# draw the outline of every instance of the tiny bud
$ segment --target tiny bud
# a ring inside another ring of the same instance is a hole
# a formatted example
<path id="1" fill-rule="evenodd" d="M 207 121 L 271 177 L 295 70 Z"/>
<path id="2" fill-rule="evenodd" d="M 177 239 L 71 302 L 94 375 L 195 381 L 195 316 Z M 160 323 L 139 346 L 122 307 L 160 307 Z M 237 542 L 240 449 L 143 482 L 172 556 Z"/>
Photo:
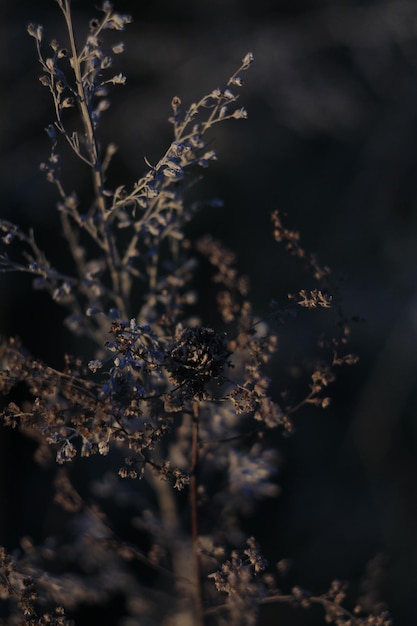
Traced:
<path id="1" fill-rule="evenodd" d="M 51 58 L 47 58 L 45 62 L 46 65 L 49 70 L 52 74 L 55 74 L 55 64 L 53 59 Z"/>
<path id="2" fill-rule="evenodd" d="M 100 65 L 101 69 L 108 69 L 112 64 L 112 58 L 109 56 L 107 56 L 103 58 Z"/>
<path id="3" fill-rule="evenodd" d="M 248 69 L 254 60 L 254 56 L 253 55 L 251 52 L 248 52 L 245 56 L 242 61 L 242 69 L 246 70 L 247 69 Z"/>
<path id="4" fill-rule="evenodd" d="M 95 18 L 91 19 L 89 24 L 90 30 L 90 32 L 92 32 L 97 29 L 100 24 L 99 20 Z"/>
<path id="5" fill-rule="evenodd" d="M 52 124 L 50 124 L 45 130 L 51 140 L 54 141 L 56 140 L 56 129 L 54 125 Z"/>
<path id="6" fill-rule="evenodd" d="M 179 97 L 177 96 L 172 97 L 171 106 L 174 112 L 175 115 L 181 105 L 181 101 Z"/>
<path id="7" fill-rule="evenodd" d="M 121 42 L 112 47 L 112 52 L 115 54 L 119 54 L 123 53 L 124 49 L 124 44 L 125 43 Z"/>
<path id="8" fill-rule="evenodd" d="M 120 73 L 120 74 L 114 76 L 106 82 L 112 83 L 114 85 L 118 84 L 125 85 L 126 83 L 126 76 Z"/>
<path id="9" fill-rule="evenodd" d="M 236 119 L 247 119 L 248 115 L 247 116 L 247 111 L 243 108 L 242 108 L 234 111 L 232 116 Z"/>
<path id="10" fill-rule="evenodd" d="M 71 97 L 66 97 L 62 102 L 61 107 L 64 108 L 72 108 L 74 105 L 74 99 Z"/>
<path id="11" fill-rule="evenodd" d="M 96 315 L 102 313 L 101 309 L 95 306 L 94 306 L 87 308 L 86 313 L 87 317 L 92 317 L 90 316 Z"/>
<path id="12" fill-rule="evenodd" d="M 231 84 L 235 85 L 239 87 L 242 87 L 244 84 L 243 80 L 239 77 L 235 77 L 231 80 Z"/>
<path id="13" fill-rule="evenodd" d="M 34 37 L 37 41 L 41 42 L 43 37 L 43 26 L 41 25 L 36 25 L 32 23 L 27 26 L 27 31 L 30 36 Z"/>

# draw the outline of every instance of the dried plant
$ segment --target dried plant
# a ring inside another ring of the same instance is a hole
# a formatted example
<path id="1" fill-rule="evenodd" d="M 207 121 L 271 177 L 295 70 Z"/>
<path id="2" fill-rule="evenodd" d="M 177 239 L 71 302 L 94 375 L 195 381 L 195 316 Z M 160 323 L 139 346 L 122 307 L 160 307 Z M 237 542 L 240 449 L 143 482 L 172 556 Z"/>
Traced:
<path id="1" fill-rule="evenodd" d="M 343 605 L 346 587 L 336 580 L 326 594 L 317 597 L 295 586 L 288 594 L 278 589 L 273 570 L 253 537 L 246 537 L 241 521 L 255 512 L 258 500 L 278 495 L 276 475 L 278 459 L 270 431 L 292 434 L 294 414 L 307 404 L 326 408 L 336 366 L 356 361 L 354 356 L 344 353 L 350 325 L 330 284 L 330 271 L 302 248 L 298 234 L 287 229 L 277 211 L 272 217 L 274 238 L 305 263 L 318 287 L 291 295 L 285 307 L 272 306 L 272 313 L 261 319 L 254 312 L 249 297 L 249 280 L 237 272 L 235 255 L 209 236 L 192 243 L 184 235 L 185 226 L 201 205 L 189 201 L 188 188 L 217 154 L 210 144 L 209 131 L 220 122 L 247 118 L 246 111 L 236 105 L 243 74 L 254 61 L 250 52 L 223 88 L 216 88 L 183 111 L 180 98 L 172 98 L 173 141 L 156 164 L 150 164 L 131 189 L 122 184 L 114 189 L 107 188 L 106 177 L 116 145 L 101 146 L 99 131 L 111 86 L 126 83 L 123 74 L 112 75 L 112 55 L 123 52 L 122 42 L 105 49 L 106 29 L 122 31 L 132 18 L 115 12 L 110 2 L 103 2 L 101 17 L 91 20 L 84 44 L 77 46 L 69 0 L 56 0 L 67 26 L 68 48 L 54 40 L 45 46 L 42 26 L 30 24 L 27 31 L 34 38 L 42 70 L 41 83 L 51 92 L 56 120 L 46 129 L 52 144 L 49 158 L 41 167 L 59 195 L 58 209 L 74 272 L 66 274 L 53 266 L 36 242 L 35 234 L 4 220 L 0 221 L 3 249 L 0 256 L 0 269 L 32 274 L 35 288 L 46 290 L 56 303 L 67 309 L 66 325 L 75 335 L 86 337 L 94 347 L 89 358 L 66 358 L 60 371 L 28 354 L 17 338 L 2 340 L 0 388 L 6 401 L 1 421 L 36 440 L 38 463 L 56 462 L 55 501 L 67 512 L 68 538 L 49 537 L 41 546 L 24 537 L 16 553 L 0 552 L 0 597 L 9 601 L 8 625 L 70 624 L 82 604 L 98 606 L 112 596 L 123 595 L 125 605 L 117 623 L 127 626 L 153 624 L 203 624 L 254 625 L 263 603 L 282 602 L 304 607 L 321 604 L 327 622 L 340 626 L 392 624 L 387 612 L 362 616 L 360 606 L 350 612 Z M 340 336 L 321 343 L 332 357 L 314 366 L 306 395 L 291 406 L 276 403 L 266 369 L 278 346 L 274 320 L 299 307 L 332 309 L 338 317 Z M 220 315 L 217 330 L 196 317 L 193 281 L 199 260 L 211 264 Z M 93 202 L 87 208 L 62 180 L 60 146 L 63 140 L 92 173 Z M 107 456 L 109 472 L 91 486 L 90 498 L 84 498 L 70 481 L 69 464 L 79 457 Z M 130 510 L 128 523 L 138 531 L 138 542 L 127 541 L 114 530 L 111 520 L 98 503 L 107 499 L 116 505 L 121 490 Z M 23 385 L 30 399 L 11 401 L 10 394 Z M 77 110 L 79 126 L 75 126 L 71 109 Z"/>

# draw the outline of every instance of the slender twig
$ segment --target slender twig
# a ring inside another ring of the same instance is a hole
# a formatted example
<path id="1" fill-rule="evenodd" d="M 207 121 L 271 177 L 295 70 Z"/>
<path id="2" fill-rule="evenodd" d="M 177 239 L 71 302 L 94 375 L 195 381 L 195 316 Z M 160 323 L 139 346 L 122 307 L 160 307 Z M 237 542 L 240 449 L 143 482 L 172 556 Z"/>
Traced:
<path id="1" fill-rule="evenodd" d="M 335 624 L 337 618 L 342 617 L 349 620 L 350 626 L 355 626 L 359 624 L 358 619 L 348 610 L 341 606 L 341 605 L 330 599 L 322 596 L 311 596 L 306 599 L 306 609 L 311 604 L 316 604 L 320 605 L 329 612 L 329 616 L 333 614 Z M 261 604 L 284 603 L 294 603 L 294 596 L 290 595 L 274 595 L 264 598 L 260 602 Z"/>
<path id="2" fill-rule="evenodd" d="M 291 605 L 295 608 L 299 607 L 304 608 L 308 608 L 310 604 L 321 605 L 326 612 L 326 608 L 330 619 L 330 615 L 333 615 L 333 619 L 329 623 L 336 623 L 337 618 L 341 618 L 348 619 L 351 626 L 359 626 L 359 621 L 351 612 L 332 600 L 322 596 L 310 596 L 306 598 L 305 605 L 295 601 L 294 595 L 288 594 L 284 594 L 280 595 L 274 595 L 268 596 L 259 600 L 259 605 L 279 603 Z M 216 614 L 222 611 L 227 611 L 229 607 L 226 603 L 208 608 L 205 612 L 207 616 Z"/>

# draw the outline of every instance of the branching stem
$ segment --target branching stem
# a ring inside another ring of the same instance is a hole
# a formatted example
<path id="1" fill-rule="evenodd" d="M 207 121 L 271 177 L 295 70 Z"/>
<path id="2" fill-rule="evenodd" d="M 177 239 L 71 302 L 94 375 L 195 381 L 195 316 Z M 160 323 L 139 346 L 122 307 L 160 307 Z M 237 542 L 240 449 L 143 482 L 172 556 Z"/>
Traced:
<path id="1" fill-rule="evenodd" d="M 64 0 L 63 11 L 69 36 L 72 58 L 72 68 L 74 72 L 79 105 L 89 154 L 96 200 L 98 209 L 101 215 L 104 233 L 104 240 L 116 303 L 120 313 L 126 318 L 127 314 L 124 300 L 121 294 L 120 275 L 118 268 L 120 261 L 112 232 L 107 219 L 108 214 L 104 192 L 104 178 L 99 149 L 90 109 L 83 83 L 83 77 L 75 40 L 70 4 L 69 0 Z"/>

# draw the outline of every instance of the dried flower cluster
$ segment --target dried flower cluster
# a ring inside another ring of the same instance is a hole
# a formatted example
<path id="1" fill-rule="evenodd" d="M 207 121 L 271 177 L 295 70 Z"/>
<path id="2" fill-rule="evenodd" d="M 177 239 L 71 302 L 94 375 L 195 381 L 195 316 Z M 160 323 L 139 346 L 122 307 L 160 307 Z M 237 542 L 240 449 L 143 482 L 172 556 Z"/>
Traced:
<path id="1" fill-rule="evenodd" d="M 88 338 L 96 348 L 86 359 L 66 357 L 60 371 L 29 355 L 17 339 L 3 339 L 0 348 L 0 390 L 5 402 L 1 417 L 4 424 L 36 439 L 36 460 L 49 466 L 56 462 L 55 501 L 68 514 L 68 538 L 50 536 L 39 546 L 26 537 L 14 555 L 0 551 L 0 597 L 9 604 L 8 625 L 69 625 L 82 604 L 98 606 L 116 594 L 125 598 L 119 624 L 255 625 L 263 603 L 285 602 L 306 607 L 318 602 L 324 608 L 326 621 L 340 626 L 392 624 L 386 612 L 362 618 L 342 607 L 344 587 L 335 582 L 327 594 L 316 597 L 295 587 L 290 595 L 278 590 L 274 574 L 253 537 L 246 538 L 240 521 L 255 511 L 258 499 L 276 497 L 278 456 L 264 433 L 279 428 L 286 436 L 294 431 L 293 417 L 305 404 L 327 407 L 335 366 L 355 361 L 355 356 L 341 354 L 348 335 L 348 323 L 338 307 L 341 336 L 322 345 L 331 349 L 330 363 L 317 363 L 304 398 L 286 407 L 276 402 L 266 370 L 278 344 L 276 331 L 253 313 L 248 278 L 237 273 L 235 255 L 209 236 L 193 243 L 184 238 L 184 227 L 200 206 L 188 201 L 187 190 L 199 171 L 217 157 L 206 134 L 220 121 L 246 119 L 246 110 L 235 107 L 243 74 L 254 60 L 249 52 L 225 86 L 214 90 L 184 110 L 179 96 L 172 99 L 173 140 L 156 164 L 147 163 L 147 170 L 129 190 L 123 183 L 113 190 L 106 186 L 106 173 L 116 149 L 113 143 L 102 149 L 98 131 L 108 104 L 109 87 L 126 83 L 123 74 L 112 75 L 112 54 L 123 53 L 123 42 L 105 50 L 105 30 L 123 31 L 132 18 L 115 12 L 110 2 L 103 2 L 101 17 L 91 20 L 84 45 L 77 46 L 69 0 L 56 0 L 67 26 L 68 40 L 63 46 L 54 39 L 46 46 L 42 26 L 30 24 L 27 31 L 34 38 L 42 71 L 40 82 L 51 93 L 56 119 L 46 130 L 51 141 L 51 154 L 41 168 L 59 193 L 58 211 L 73 263 L 73 273 L 62 273 L 39 247 L 33 232 L 26 233 L 14 224 L 1 220 L 0 270 L 25 272 L 33 276 L 35 289 L 43 289 L 68 312 L 65 323 L 74 334 Z M 298 234 L 284 228 L 277 212 L 273 216 L 274 235 L 293 254 L 306 261 L 319 286 L 290 297 L 287 307 L 332 308 L 336 302 L 325 281 L 331 273 L 301 248 Z M 193 280 L 198 263 L 203 258 L 212 266 L 221 329 L 213 329 L 195 316 Z M 94 201 L 84 207 L 74 190 L 64 188 L 59 148 L 63 140 L 91 170 Z M 79 457 L 107 456 L 109 472 L 91 483 L 88 502 L 72 484 L 69 468 Z M 144 540 L 128 541 L 115 531 L 99 501 L 128 504 L 130 518 L 126 521 Z M 72 128 L 67 109 L 77 109 L 82 127 Z M 25 400 L 18 400 L 21 387 L 25 388 Z"/>

